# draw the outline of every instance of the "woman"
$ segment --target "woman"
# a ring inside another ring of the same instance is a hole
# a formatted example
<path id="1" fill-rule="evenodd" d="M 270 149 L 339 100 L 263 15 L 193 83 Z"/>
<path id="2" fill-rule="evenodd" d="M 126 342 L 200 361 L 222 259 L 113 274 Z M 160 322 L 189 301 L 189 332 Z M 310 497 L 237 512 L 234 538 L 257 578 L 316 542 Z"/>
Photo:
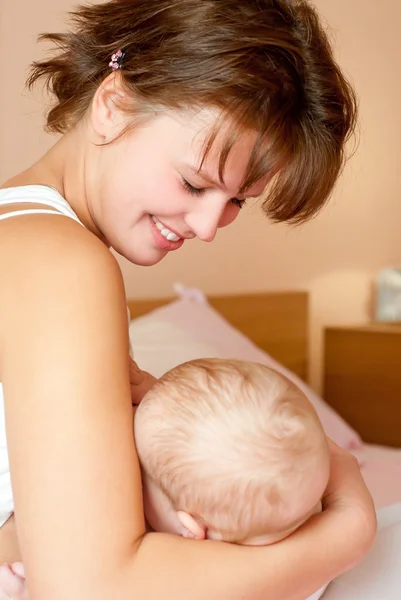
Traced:
<path id="1" fill-rule="evenodd" d="M 139 0 L 114 0 L 95 6 L 78 8 L 72 15 L 73 27 L 68 33 L 42 36 L 58 45 L 57 54 L 32 66 L 29 85 L 44 77 L 56 100 L 47 120 L 47 129 L 63 134 L 57 143 L 31 167 L 4 183 L 0 190 L 0 269 L 3 283 L 0 301 L 0 379 L 3 385 L 7 443 L 3 446 L 0 509 L 3 523 L 15 511 L 18 535 L 31 600 L 160 599 L 302 599 L 362 558 L 373 540 L 375 525 L 373 506 L 354 459 L 333 445 L 331 479 L 325 498 L 325 510 L 290 538 L 267 548 L 247 548 L 211 542 L 199 543 L 162 534 L 145 534 L 138 463 L 132 436 L 131 403 L 139 402 L 147 383 L 139 373 L 131 394 L 127 321 L 123 280 L 111 247 L 136 265 L 151 266 L 195 237 L 212 242 L 218 228 L 233 222 L 248 197 L 262 196 L 264 210 L 273 221 L 302 222 L 316 213 L 327 200 L 344 162 L 344 145 L 355 124 L 355 98 L 335 61 L 314 10 L 303 0 Z"/>

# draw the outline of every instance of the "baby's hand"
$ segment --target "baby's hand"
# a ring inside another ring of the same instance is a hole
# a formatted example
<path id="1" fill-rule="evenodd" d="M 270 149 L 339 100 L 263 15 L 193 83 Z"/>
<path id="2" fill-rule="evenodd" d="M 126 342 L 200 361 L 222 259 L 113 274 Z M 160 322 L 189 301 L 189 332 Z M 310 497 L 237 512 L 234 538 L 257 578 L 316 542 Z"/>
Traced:
<path id="1" fill-rule="evenodd" d="M 0 566 L 0 600 L 29 600 L 25 577 L 24 566 L 19 562 L 14 563 L 6 563 Z"/>

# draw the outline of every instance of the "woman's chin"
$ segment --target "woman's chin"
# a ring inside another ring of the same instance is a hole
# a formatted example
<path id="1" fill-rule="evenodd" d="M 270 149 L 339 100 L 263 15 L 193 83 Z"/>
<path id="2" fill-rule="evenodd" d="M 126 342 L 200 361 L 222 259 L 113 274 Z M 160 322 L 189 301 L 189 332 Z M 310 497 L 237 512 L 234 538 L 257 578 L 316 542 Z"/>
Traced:
<path id="1" fill-rule="evenodd" d="M 168 253 L 168 251 L 159 250 L 158 248 L 154 250 L 149 250 L 142 252 L 141 251 L 128 253 L 119 253 L 131 263 L 137 266 L 147 267 L 156 265 L 164 259 Z"/>

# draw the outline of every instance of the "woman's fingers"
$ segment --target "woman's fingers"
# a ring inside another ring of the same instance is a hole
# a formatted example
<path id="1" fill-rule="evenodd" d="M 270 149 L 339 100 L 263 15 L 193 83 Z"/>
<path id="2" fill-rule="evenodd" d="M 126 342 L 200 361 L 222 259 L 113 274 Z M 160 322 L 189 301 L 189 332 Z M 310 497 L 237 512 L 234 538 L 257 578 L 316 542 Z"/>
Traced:
<path id="1" fill-rule="evenodd" d="M 146 375 L 146 372 L 142 371 L 138 366 L 136 362 L 131 358 L 130 357 L 129 372 L 131 386 L 136 385 L 138 385 L 142 383 Z"/>
<path id="2" fill-rule="evenodd" d="M 145 395 L 153 386 L 157 379 L 150 374 L 146 372 L 142 371 L 143 379 L 137 384 L 133 384 L 131 380 L 131 398 L 133 406 L 138 406 L 141 401 Z"/>
<path id="3" fill-rule="evenodd" d="M 158 380 L 149 373 L 140 369 L 135 361 L 130 357 L 130 361 L 129 370 L 131 390 L 132 406 L 138 406 L 144 396 L 154 384 Z"/>

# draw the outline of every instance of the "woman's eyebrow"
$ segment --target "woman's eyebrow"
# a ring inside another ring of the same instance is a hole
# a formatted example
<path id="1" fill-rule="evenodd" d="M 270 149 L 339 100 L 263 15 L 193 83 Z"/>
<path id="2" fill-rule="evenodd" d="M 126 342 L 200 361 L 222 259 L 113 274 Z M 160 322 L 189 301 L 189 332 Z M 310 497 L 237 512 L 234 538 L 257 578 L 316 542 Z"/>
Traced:
<path id="1" fill-rule="evenodd" d="M 197 168 L 192 165 L 187 165 L 188 168 L 192 171 L 194 175 L 201 177 L 203 180 L 211 185 L 225 189 L 225 184 L 223 179 L 219 181 L 216 180 L 210 175 L 208 173 Z"/>
<path id="2" fill-rule="evenodd" d="M 219 181 L 216 180 L 210 175 L 207 172 L 203 171 L 192 165 L 187 164 L 186 166 L 194 175 L 199 177 L 208 184 L 221 189 L 227 191 L 225 183 L 223 179 Z M 256 193 L 246 196 L 251 198 L 260 196 L 266 187 L 262 187 L 259 193 Z M 249 191 L 245 189 L 242 194 L 237 195 L 244 196 Z"/>

